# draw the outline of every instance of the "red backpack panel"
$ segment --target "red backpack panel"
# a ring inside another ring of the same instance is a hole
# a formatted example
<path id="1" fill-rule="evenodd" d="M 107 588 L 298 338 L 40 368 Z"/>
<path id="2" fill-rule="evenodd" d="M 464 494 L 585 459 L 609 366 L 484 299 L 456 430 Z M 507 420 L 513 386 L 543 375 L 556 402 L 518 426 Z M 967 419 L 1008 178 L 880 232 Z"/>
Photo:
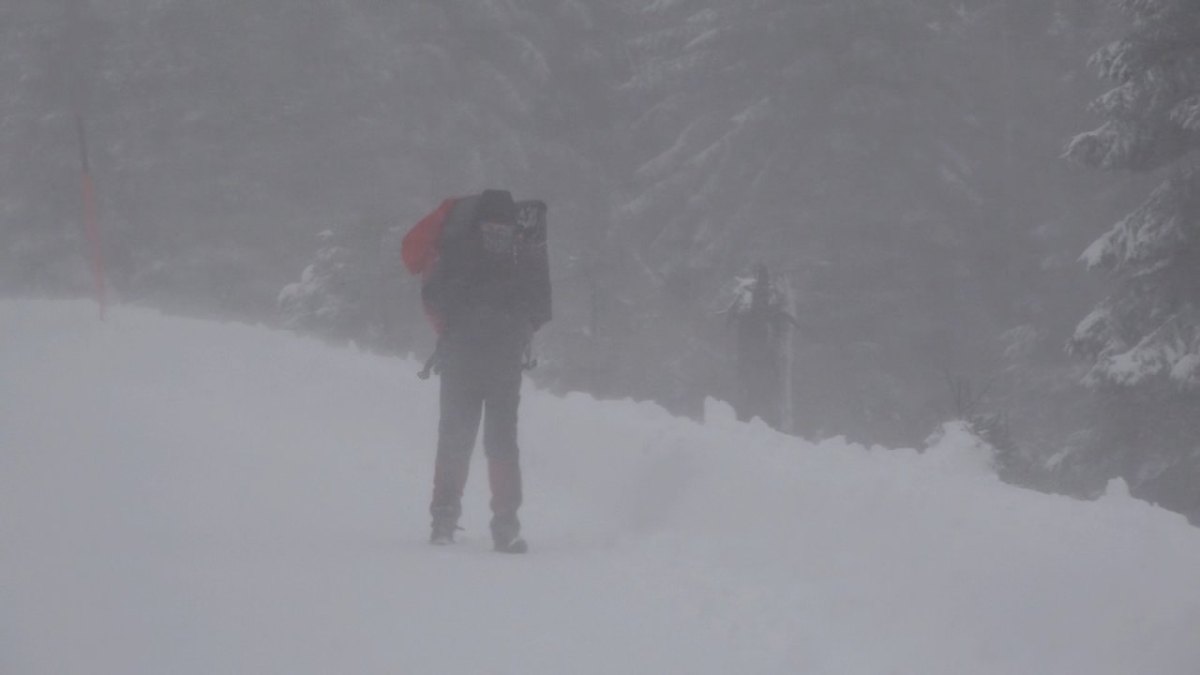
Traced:
<path id="1" fill-rule="evenodd" d="M 439 241 L 446 218 L 457 200 L 452 198 L 443 201 L 437 209 L 420 220 L 403 238 L 401 256 L 406 269 L 412 274 L 427 277 L 432 270 L 434 262 L 437 258 Z"/>

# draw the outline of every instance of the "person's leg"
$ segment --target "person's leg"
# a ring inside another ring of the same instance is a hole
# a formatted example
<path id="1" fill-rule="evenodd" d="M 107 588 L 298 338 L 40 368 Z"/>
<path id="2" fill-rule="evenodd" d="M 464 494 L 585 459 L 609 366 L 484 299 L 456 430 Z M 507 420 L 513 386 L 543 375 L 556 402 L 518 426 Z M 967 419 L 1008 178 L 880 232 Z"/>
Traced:
<path id="1" fill-rule="evenodd" d="M 491 528 L 494 541 L 498 549 L 506 549 L 511 543 L 519 540 L 520 528 L 517 512 L 523 501 L 522 483 L 517 436 L 518 414 L 521 380 L 520 364 L 516 363 L 513 367 L 498 369 L 491 381 L 485 404 L 486 412 L 484 424 L 484 445 L 488 462 L 492 515 Z"/>
<path id="2" fill-rule="evenodd" d="M 748 362 L 745 371 L 745 385 L 747 394 L 744 421 L 748 421 L 757 417 L 771 426 L 776 426 L 777 414 L 778 372 L 774 364 L 768 359 L 759 354 L 755 359 Z"/>
<path id="3" fill-rule="evenodd" d="M 479 427 L 483 401 L 483 392 L 461 368 L 448 367 L 443 370 L 441 377 L 440 412 L 437 453 L 435 465 L 433 494 L 430 510 L 432 518 L 433 538 L 452 539 L 461 514 L 461 499 L 468 475 L 470 460 Z"/>

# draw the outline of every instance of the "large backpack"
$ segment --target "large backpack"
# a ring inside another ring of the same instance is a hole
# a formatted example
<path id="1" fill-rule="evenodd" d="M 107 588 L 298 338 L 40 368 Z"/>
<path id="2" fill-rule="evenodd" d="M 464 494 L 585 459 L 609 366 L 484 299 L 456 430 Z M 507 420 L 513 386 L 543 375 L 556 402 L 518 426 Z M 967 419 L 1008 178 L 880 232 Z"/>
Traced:
<path id="1" fill-rule="evenodd" d="M 511 222 L 494 222 L 487 217 L 489 200 L 498 196 L 512 204 L 508 193 L 489 191 L 482 194 L 445 200 L 437 209 L 419 221 L 405 236 L 402 246 L 402 258 L 407 269 L 422 278 L 422 298 L 426 313 L 438 334 L 442 334 L 455 315 L 471 305 L 485 304 L 523 315 L 535 331 L 552 317 L 547 242 L 546 204 L 537 200 L 517 201 Z"/>

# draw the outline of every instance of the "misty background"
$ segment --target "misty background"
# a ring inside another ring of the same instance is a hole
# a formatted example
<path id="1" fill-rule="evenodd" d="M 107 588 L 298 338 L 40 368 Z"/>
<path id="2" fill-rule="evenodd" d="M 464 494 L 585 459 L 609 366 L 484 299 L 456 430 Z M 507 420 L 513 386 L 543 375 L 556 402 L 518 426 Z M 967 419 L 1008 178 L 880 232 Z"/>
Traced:
<path id="1" fill-rule="evenodd" d="M 1190 161 L 1200 126 L 1200 10 L 1172 0 L 650 0 L 639 2 L 560 0 L 207 0 L 0 0 L 0 293 L 77 296 L 92 292 L 81 218 L 79 116 L 86 132 L 108 282 L 115 298 L 184 314 L 269 323 L 382 352 L 426 356 L 435 340 L 419 305 L 418 280 L 404 276 L 399 237 L 444 198 L 496 187 L 548 202 L 556 318 L 538 335 L 536 382 L 554 391 L 653 400 L 679 415 L 702 416 L 704 397 L 732 398 L 733 336 L 721 314 L 755 263 L 764 262 L 791 295 L 799 325 L 792 343 L 790 431 L 812 439 L 841 435 L 858 442 L 914 447 L 947 418 L 966 418 L 997 447 L 1003 477 L 1030 487 L 1092 497 L 1115 475 L 1127 479 L 1133 494 L 1200 518 L 1200 375 L 1198 197 Z"/>

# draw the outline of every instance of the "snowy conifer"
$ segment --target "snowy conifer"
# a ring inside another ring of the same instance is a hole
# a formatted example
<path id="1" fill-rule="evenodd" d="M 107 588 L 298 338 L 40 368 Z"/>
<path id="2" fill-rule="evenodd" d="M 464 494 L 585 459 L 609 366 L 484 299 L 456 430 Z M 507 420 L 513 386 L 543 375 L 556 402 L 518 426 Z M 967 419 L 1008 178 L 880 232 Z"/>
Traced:
<path id="1" fill-rule="evenodd" d="M 1089 268 L 1104 271 L 1114 283 L 1112 292 L 1078 326 L 1070 344 L 1071 351 L 1093 363 L 1086 381 L 1103 391 L 1111 412 L 1123 421 L 1110 426 L 1104 449 L 1112 470 L 1123 474 L 1136 492 L 1184 512 L 1200 513 L 1200 501 L 1195 494 L 1195 481 L 1200 474 L 1194 406 L 1200 381 L 1200 169 L 1196 164 L 1200 127 L 1200 4 L 1178 0 L 1119 0 L 1115 6 L 1130 19 L 1127 34 L 1096 52 L 1091 63 L 1114 87 L 1094 102 L 1093 109 L 1105 118 L 1101 127 L 1073 138 L 1065 153 L 1070 159 L 1106 170 L 1152 174 L 1162 179 L 1146 200 L 1087 248 L 1082 258 Z"/>
<path id="2" fill-rule="evenodd" d="M 386 346 L 388 328 L 388 304 L 395 291 L 386 288 L 390 277 L 397 275 L 395 262 L 389 266 L 380 245 L 384 233 L 369 222 L 348 231 L 325 230 L 318 235 L 321 242 L 314 261 L 304 269 L 301 279 L 284 287 L 278 297 L 278 307 L 284 325 L 289 328 L 337 340 L 352 340 L 361 345 L 375 347 Z"/>
<path id="3" fill-rule="evenodd" d="M 279 307 L 284 325 L 290 328 L 304 330 L 318 330 L 322 327 L 330 328 L 343 321 L 352 302 L 339 292 L 339 278 L 346 273 L 349 254 L 348 249 L 338 243 L 335 233 L 331 230 L 324 230 L 318 236 L 322 244 L 313 263 L 306 267 L 300 281 L 289 284 L 282 289 L 278 299 Z"/>
<path id="4" fill-rule="evenodd" d="M 1116 291 L 1079 324 L 1070 348 L 1095 362 L 1090 381 L 1135 385 L 1161 375 L 1189 388 L 1200 384 L 1200 238 L 1200 174 L 1195 163 L 1200 121 L 1200 5 L 1174 0 L 1123 0 L 1117 4 L 1133 19 L 1130 33 L 1098 51 L 1091 61 L 1115 87 L 1096 101 L 1093 108 L 1107 119 L 1099 128 L 1073 138 L 1066 151 L 1069 158 L 1102 169 L 1141 172 L 1160 171 L 1165 178 L 1144 203 L 1095 241 L 1082 256 L 1088 267 L 1105 271 L 1116 281 Z"/>

